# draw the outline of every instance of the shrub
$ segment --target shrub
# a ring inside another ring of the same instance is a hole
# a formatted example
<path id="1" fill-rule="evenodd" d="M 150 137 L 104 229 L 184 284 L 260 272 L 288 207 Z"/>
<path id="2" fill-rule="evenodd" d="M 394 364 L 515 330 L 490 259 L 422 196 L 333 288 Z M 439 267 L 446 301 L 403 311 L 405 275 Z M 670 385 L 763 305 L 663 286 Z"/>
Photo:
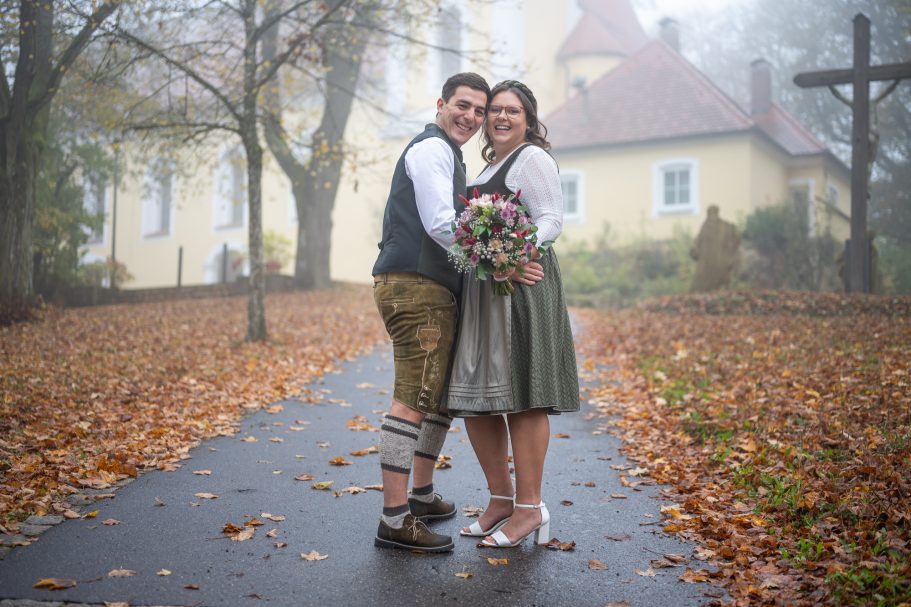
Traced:
<path id="1" fill-rule="evenodd" d="M 787 203 L 757 209 L 747 217 L 742 240 L 749 250 L 744 257 L 743 278 L 751 287 L 762 289 L 781 289 L 819 291 L 840 289 L 835 260 L 840 248 L 826 226 L 821 234 L 814 236 L 810 234 L 808 215 L 806 205 L 791 203 Z"/>
<path id="2" fill-rule="evenodd" d="M 605 227 L 605 231 L 595 244 L 573 243 L 563 246 L 558 252 L 565 290 L 571 303 L 577 305 L 602 305 L 623 306 L 651 296 L 685 293 L 688 289 L 693 271 L 693 263 L 689 256 L 689 249 L 692 243 L 692 235 L 682 230 L 675 233 L 672 239 L 665 241 L 643 239 L 619 248 L 610 248 L 609 227 Z"/>

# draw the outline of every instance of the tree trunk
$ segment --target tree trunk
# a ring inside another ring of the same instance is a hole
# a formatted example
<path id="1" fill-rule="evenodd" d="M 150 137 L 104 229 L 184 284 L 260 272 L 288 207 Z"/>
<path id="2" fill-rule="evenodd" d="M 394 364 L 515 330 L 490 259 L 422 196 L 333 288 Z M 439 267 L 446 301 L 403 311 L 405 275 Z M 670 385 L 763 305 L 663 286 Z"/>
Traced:
<path id="1" fill-rule="evenodd" d="M 9 320 L 18 320 L 26 318 L 33 293 L 32 223 L 34 212 L 36 175 L 48 113 L 44 112 L 30 124 L 15 135 L 10 137 L 5 124 L 3 130 L 3 170 L 0 176 L 0 317 Z"/>
<path id="2" fill-rule="evenodd" d="M 20 0 L 18 20 L 18 54 L 11 86 L 7 78 L 6 63 L 0 77 L 0 178 L 0 320 L 17 320 L 27 316 L 34 285 L 33 278 L 32 230 L 37 172 L 47 136 L 49 107 L 66 70 L 81 53 L 100 24 L 118 8 L 118 2 L 106 3 L 98 6 L 62 52 L 55 64 L 53 31 L 55 3 Z"/>
<path id="3" fill-rule="evenodd" d="M 346 152 L 343 147 L 344 132 L 349 118 L 364 52 L 367 44 L 367 34 L 344 35 L 339 28 L 330 32 L 323 47 L 323 61 L 327 68 L 323 114 L 321 122 L 312 135 L 312 154 L 306 162 L 301 162 L 293 156 L 281 126 L 281 105 L 277 87 L 267 88 L 266 105 L 272 114 L 265 127 L 267 144 L 291 182 L 298 215 L 298 238 L 295 263 L 294 282 L 297 287 L 305 289 L 328 288 L 331 283 L 330 269 L 332 214 Z M 264 59 L 274 57 L 277 49 L 277 30 L 265 36 L 263 48 Z"/>
<path id="4" fill-rule="evenodd" d="M 250 263 L 247 341 L 263 341 L 267 338 L 265 312 L 265 278 L 263 254 L 262 197 L 263 150 L 257 139 L 244 142 L 247 162 L 249 218 L 248 237 L 248 245 L 250 256 Z M 253 126 L 253 135 L 257 134 Z"/>
<path id="5" fill-rule="evenodd" d="M 250 262 L 247 341 L 264 341 L 267 336 L 265 314 L 265 280 L 263 250 L 262 209 L 262 192 L 263 150 L 259 140 L 257 124 L 258 89 L 256 84 L 257 78 L 257 60 L 256 15 L 258 2 L 254 0 L 245 0 L 243 15 L 245 30 L 244 63 L 244 88 L 243 109 L 239 126 L 246 156 L 248 184 L 248 208 L 249 212 L 248 243 Z"/>

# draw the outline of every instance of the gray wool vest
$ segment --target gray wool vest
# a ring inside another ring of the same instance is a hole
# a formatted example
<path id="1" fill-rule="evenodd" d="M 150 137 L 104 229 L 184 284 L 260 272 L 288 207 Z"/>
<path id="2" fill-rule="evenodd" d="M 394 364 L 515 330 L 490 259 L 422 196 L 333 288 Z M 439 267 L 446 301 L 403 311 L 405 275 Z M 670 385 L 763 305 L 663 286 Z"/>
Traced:
<path id="1" fill-rule="evenodd" d="M 445 286 L 455 295 L 459 295 L 461 288 L 461 275 L 447 257 L 447 252 L 428 235 L 424 229 L 418 213 L 413 182 L 406 172 L 404 159 L 409 149 L 417 143 L 431 137 L 439 137 L 449 144 L 455 156 L 452 197 L 454 209 L 457 215 L 465 208 L 458 195 L 466 195 L 466 177 L 461 150 L 449 140 L 444 131 L 437 124 L 428 124 L 423 132 L 411 141 L 401 155 L 396 165 L 383 219 L 382 241 L 378 244 L 380 251 L 372 271 L 373 275 L 388 272 L 417 272 Z"/>

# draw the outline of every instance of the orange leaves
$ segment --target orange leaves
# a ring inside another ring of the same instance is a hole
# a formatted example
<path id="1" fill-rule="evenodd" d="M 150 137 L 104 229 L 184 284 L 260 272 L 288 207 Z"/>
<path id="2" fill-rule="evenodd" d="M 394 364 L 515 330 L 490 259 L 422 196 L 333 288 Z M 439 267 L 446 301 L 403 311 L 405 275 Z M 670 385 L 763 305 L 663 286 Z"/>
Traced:
<path id="1" fill-rule="evenodd" d="M 244 298 L 178 301 L 55 311 L 34 322 L 12 326 L 0 334 L 0 351 L 5 352 L 0 371 L 0 419 L 10 421 L 3 431 L 4 484 L 11 499 L 0 502 L 0 520 L 45 512 L 62 497 L 61 482 L 104 490 L 146 468 L 176 469 L 182 451 L 208 437 L 235 434 L 237 421 L 248 411 L 300 393 L 336 360 L 350 358 L 386 336 L 367 287 L 350 287 L 320 292 L 270 294 L 267 298 L 270 338 L 269 343 L 244 344 L 246 302 Z"/>
<path id="2" fill-rule="evenodd" d="M 76 580 L 60 578 L 41 578 L 32 586 L 35 588 L 53 590 L 60 590 L 75 587 L 77 584 Z"/>
<path id="3" fill-rule="evenodd" d="M 554 537 L 545 544 L 545 547 L 552 550 L 567 551 L 571 551 L 575 550 L 576 544 L 574 541 L 565 542 L 561 542 L 558 538 Z"/>
<path id="4" fill-rule="evenodd" d="M 224 535 L 225 535 L 233 541 L 245 541 L 251 539 L 255 533 L 255 526 L 246 524 L 242 527 L 239 527 L 228 521 L 225 525 L 222 531 Z"/>
<path id="5" fill-rule="evenodd" d="M 338 456 L 328 461 L 329 465 L 336 466 L 346 466 L 354 464 L 352 461 L 346 460 L 341 456 Z"/>
<path id="6" fill-rule="evenodd" d="M 367 418 L 362 415 L 357 415 L 346 422 L 346 427 L 351 430 L 358 431 L 375 432 L 379 432 L 379 428 L 373 426 L 367 422 Z"/>
<path id="7" fill-rule="evenodd" d="M 867 602 L 845 572 L 855 570 L 861 562 L 875 563 L 868 584 L 882 590 L 911 582 L 905 563 L 911 550 L 911 528 L 890 504 L 903 503 L 911 492 L 911 461 L 907 457 L 907 443 L 895 439 L 911 434 L 911 418 L 895 413 L 911 410 L 911 319 L 894 310 L 907 310 L 911 299 L 830 295 L 729 293 L 653 300 L 635 310 L 604 312 L 576 310 L 584 325 L 576 351 L 592 360 L 591 376 L 598 382 L 587 399 L 602 418 L 610 418 L 636 468 L 615 467 L 625 488 L 651 481 L 673 485 L 676 503 L 662 507 L 664 530 L 699 540 L 693 558 L 714 564 L 718 572 L 688 569 L 679 578 L 688 583 L 711 581 L 725 586 L 736 604 L 784 603 L 799 605 L 837 601 L 852 604 Z M 666 556 L 651 563 L 652 571 L 679 562 Z M 882 553 L 885 544 L 902 546 L 890 555 Z M 823 585 L 820 572 L 828 572 L 829 583 Z"/>

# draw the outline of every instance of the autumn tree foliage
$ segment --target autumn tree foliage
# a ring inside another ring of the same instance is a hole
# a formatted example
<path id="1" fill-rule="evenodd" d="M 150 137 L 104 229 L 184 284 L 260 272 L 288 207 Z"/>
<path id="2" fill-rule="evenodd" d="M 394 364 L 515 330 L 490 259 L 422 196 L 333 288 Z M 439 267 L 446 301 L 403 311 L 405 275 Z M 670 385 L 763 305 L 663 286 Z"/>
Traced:
<path id="1" fill-rule="evenodd" d="M 0 52 L 3 58 L 3 70 L 0 76 L 0 321 L 26 316 L 34 288 L 33 265 L 33 231 L 37 175 L 46 148 L 50 106 L 67 71 L 95 37 L 101 24 L 119 9 L 120 1 L 58 3 L 23 0 L 19 3 L 4 3 L 0 9 Z"/>

